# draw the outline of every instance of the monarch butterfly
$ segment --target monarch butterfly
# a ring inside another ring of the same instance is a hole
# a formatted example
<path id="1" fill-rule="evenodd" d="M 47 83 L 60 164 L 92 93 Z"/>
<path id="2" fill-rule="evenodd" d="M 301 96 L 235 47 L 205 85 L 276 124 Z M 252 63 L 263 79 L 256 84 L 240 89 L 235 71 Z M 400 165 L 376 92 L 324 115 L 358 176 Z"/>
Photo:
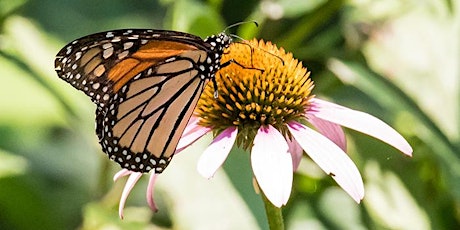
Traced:
<path id="1" fill-rule="evenodd" d="M 163 30 L 125 29 L 98 33 L 86 36 L 71 42 L 59 51 L 55 60 L 55 69 L 59 77 L 69 83 L 75 88 L 84 92 L 96 105 L 96 133 L 103 150 L 108 156 L 122 167 L 137 172 L 148 172 L 153 169 L 155 173 L 161 173 L 170 162 L 180 138 L 204 88 L 208 81 L 214 78 L 217 71 L 228 63 L 220 63 L 221 55 L 233 40 L 224 33 L 213 35 L 205 39 L 186 33 Z"/>

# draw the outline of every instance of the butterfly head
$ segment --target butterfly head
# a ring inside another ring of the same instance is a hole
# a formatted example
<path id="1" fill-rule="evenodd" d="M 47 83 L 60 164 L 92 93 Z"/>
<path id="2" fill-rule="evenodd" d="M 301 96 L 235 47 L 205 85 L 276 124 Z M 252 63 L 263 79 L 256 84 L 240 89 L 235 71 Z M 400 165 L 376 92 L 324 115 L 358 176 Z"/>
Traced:
<path id="1" fill-rule="evenodd" d="M 223 32 L 217 35 L 213 35 L 209 37 L 206 38 L 205 41 L 207 43 L 211 46 L 211 50 L 212 50 L 215 52 L 222 53 L 225 48 L 228 48 L 232 41 L 232 38 L 227 34 Z"/>

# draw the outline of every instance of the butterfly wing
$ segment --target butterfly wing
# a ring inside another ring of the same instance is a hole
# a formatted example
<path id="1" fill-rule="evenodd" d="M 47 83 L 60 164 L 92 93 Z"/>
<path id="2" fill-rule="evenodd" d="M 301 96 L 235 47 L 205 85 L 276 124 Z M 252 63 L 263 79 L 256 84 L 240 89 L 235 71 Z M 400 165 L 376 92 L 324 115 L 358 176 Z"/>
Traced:
<path id="1" fill-rule="evenodd" d="M 92 99 L 98 106 L 103 107 L 114 93 L 131 78 L 145 69 L 158 63 L 167 58 L 188 50 L 207 50 L 208 48 L 201 38 L 190 34 L 173 31 L 156 30 L 129 29 L 131 30 L 119 30 L 97 33 L 75 40 L 59 51 L 55 60 L 55 69 L 59 77 L 69 83 L 77 89 L 82 91 Z"/>
<path id="2" fill-rule="evenodd" d="M 199 78 L 199 71 L 194 67 L 194 63 L 198 63 L 200 58 L 204 58 L 202 51 L 189 51 L 174 58 L 170 58 L 160 65 L 148 69 L 138 74 L 123 86 L 118 92 L 108 103 L 104 114 L 100 116 L 102 126 L 98 133 L 104 151 L 115 161 L 125 168 L 135 171 L 147 172 L 154 168 L 156 172 L 161 172 L 168 164 L 171 159 L 179 140 L 194 109 L 208 79 Z"/>
<path id="3" fill-rule="evenodd" d="M 220 67 L 220 57 L 224 48 L 228 46 L 229 38 L 213 36 L 207 41 L 193 35 L 174 31 L 152 30 L 117 30 L 90 35 L 71 42 L 57 54 L 55 65 L 58 76 L 89 96 L 97 106 L 96 115 L 96 132 L 104 152 L 123 167 L 133 171 L 147 172 L 153 169 L 159 173 L 167 166 L 204 87 Z"/>

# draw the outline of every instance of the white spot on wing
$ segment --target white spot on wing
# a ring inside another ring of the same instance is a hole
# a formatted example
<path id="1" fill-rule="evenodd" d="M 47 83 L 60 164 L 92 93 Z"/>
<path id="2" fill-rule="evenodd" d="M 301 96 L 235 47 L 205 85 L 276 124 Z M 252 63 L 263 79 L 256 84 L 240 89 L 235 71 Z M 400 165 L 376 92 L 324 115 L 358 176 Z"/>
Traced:
<path id="1" fill-rule="evenodd" d="M 134 44 L 133 42 L 127 42 L 123 44 L 123 46 L 124 50 L 130 49 Z"/>
<path id="2" fill-rule="evenodd" d="M 126 57 L 129 53 L 129 52 L 130 51 L 127 50 L 123 51 L 124 52 L 118 54 L 118 59 L 122 59 Z"/>

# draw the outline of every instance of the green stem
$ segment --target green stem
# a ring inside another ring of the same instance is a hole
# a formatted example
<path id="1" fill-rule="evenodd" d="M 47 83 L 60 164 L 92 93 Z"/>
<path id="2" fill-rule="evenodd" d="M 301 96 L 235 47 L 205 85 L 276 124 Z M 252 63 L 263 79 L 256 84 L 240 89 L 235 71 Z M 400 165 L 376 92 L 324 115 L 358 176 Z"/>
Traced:
<path id="1" fill-rule="evenodd" d="M 282 209 L 275 206 L 271 203 L 262 191 L 261 192 L 262 200 L 263 200 L 267 217 L 270 230 L 284 230 L 284 220 L 282 214 Z"/>

